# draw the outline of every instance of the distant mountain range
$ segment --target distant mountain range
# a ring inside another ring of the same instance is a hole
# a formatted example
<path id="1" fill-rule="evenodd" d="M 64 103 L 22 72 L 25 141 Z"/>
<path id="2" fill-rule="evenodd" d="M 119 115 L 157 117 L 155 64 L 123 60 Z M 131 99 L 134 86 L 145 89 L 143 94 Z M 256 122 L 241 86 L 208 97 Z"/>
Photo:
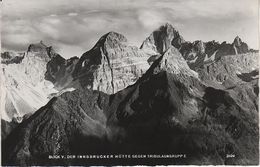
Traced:
<path id="1" fill-rule="evenodd" d="M 234 41 L 231 45 L 225 42 L 219 43 L 215 41 L 206 42 L 200 41 L 189 42 L 184 40 L 178 31 L 170 24 L 166 23 L 153 32 L 144 41 L 140 48 L 130 45 L 122 34 L 110 32 L 101 37 L 93 48 L 83 54 L 80 58 L 74 57 L 66 60 L 51 47 L 47 46 L 42 42 L 30 45 L 25 53 L 5 52 L 1 54 L 1 79 L 2 149 L 2 157 L 3 165 L 124 165 L 144 164 L 148 165 L 165 164 L 253 165 L 258 164 L 259 155 L 258 146 L 259 135 L 258 122 L 258 96 L 259 92 L 258 81 L 259 68 L 258 61 L 258 51 L 251 49 L 239 37 L 235 37 Z M 57 160 L 48 159 L 48 155 L 117 154 L 176 154 L 181 153 L 188 155 L 186 159 L 158 159 L 154 160 L 144 159 L 125 160 L 121 162 L 114 160 L 63 159 Z M 226 158 L 232 154 L 235 158 Z"/>

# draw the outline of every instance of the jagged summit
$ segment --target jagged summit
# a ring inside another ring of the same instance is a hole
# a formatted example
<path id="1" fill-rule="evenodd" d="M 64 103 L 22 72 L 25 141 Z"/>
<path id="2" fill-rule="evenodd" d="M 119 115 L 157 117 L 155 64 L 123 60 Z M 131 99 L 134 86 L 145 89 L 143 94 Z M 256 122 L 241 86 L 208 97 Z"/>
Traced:
<path id="1" fill-rule="evenodd" d="M 151 54 L 162 54 L 172 45 L 180 46 L 180 44 L 184 42 L 184 40 L 182 36 L 179 33 L 171 24 L 167 23 L 161 26 L 153 32 L 152 33 L 143 43 L 140 48 L 146 51 Z"/>
<path id="2" fill-rule="evenodd" d="M 50 46 L 46 45 L 42 40 L 38 43 L 30 44 L 27 50 L 27 54 L 25 55 L 30 56 L 34 56 L 39 57 L 43 59 L 48 62 L 49 60 L 54 58 L 58 56 L 59 57 L 63 59 L 54 49 L 52 46 Z"/>
<path id="3" fill-rule="evenodd" d="M 3 120 L 10 121 L 14 118 L 22 118 L 24 114 L 32 113 L 48 102 L 52 95 L 56 93 L 60 90 L 68 86 L 72 79 L 71 74 L 77 60 L 68 61 L 58 54 L 54 50 L 51 46 L 47 46 L 43 41 L 37 42 L 39 43 L 30 44 L 26 52 L 20 53 L 16 53 L 8 52 L 1 54 L 1 63 L 4 64 L 3 69 L 3 74 L 2 74 L 4 82 L 0 82 L 0 87 L 2 87 L 3 96 L 5 97 L 3 101 L 2 100 L 3 108 L 1 108 L 2 116 Z"/>
<path id="4" fill-rule="evenodd" d="M 125 36 L 119 33 L 112 31 L 110 32 L 106 34 L 105 33 L 105 37 L 107 41 L 112 40 L 116 40 L 120 42 L 127 42 L 127 40 Z"/>
<path id="5" fill-rule="evenodd" d="M 233 47 L 236 55 L 237 54 L 245 53 L 249 52 L 249 48 L 247 44 L 244 42 L 243 42 L 239 36 L 236 36 L 232 44 Z"/>
<path id="6" fill-rule="evenodd" d="M 94 48 L 99 47 L 103 47 L 101 46 L 107 45 L 111 47 L 117 47 L 118 45 L 119 44 L 127 42 L 127 38 L 123 35 L 119 33 L 112 31 L 110 32 L 109 32 L 101 37 L 98 41 L 94 47 Z"/>
<path id="7" fill-rule="evenodd" d="M 229 43 L 225 41 L 221 43 L 214 41 L 204 42 L 200 40 L 197 40 L 193 42 L 185 41 L 176 29 L 169 23 L 165 23 L 165 24 L 161 26 L 152 32 L 149 37 L 147 37 L 140 47 L 143 51 L 150 55 L 153 59 L 149 59 L 150 61 L 161 55 L 162 55 L 172 46 L 178 49 L 184 58 L 192 69 L 199 67 L 205 63 L 211 62 L 223 56 L 232 55 L 245 54 L 251 52 L 257 52 L 251 49 L 251 51 L 247 44 L 241 40 L 242 39 L 238 36 L 234 39 L 233 43 Z"/>
<path id="8" fill-rule="evenodd" d="M 24 56 L 29 58 L 28 59 L 31 59 L 32 57 L 39 58 L 45 61 L 46 62 L 50 61 L 51 58 L 50 53 L 50 49 L 47 45 L 42 42 L 44 41 L 40 41 L 39 43 L 30 44 L 27 50 L 27 54 Z M 32 60 L 28 60 L 30 61 Z"/>
<path id="9" fill-rule="evenodd" d="M 178 49 L 172 46 L 169 47 L 169 48 L 161 57 L 157 59 L 148 71 L 149 71 L 148 73 L 156 74 L 157 73 L 163 71 L 173 74 L 191 76 L 196 78 L 198 77 L 196 72 L 191 70 L 188 65 L 184 58 L 182 56 Z"/>
<path id="10" fill-rule="evenodd" d="M 27 52 L 41 52 L 46 51 L 46 48 L 49 47 L 45 44 L 44 44 L 42 40 L 38 43 L 32 44 L 30 44 L 27 50 Z"/>
<path id="11" fill-rule="evenodd" d="M 232 44 L 236 46 L 241 46 L 242 42 L 241 38 L 238 36 L 236 36 Z"/>
<path id="12" fill-rule="evenodd" d="M 179 33 L 178 32 L 171 24 L 167 22 L 168 23 L 163 24 L 165 25 L 160 26 L 158 30 L 167 34 L 175 33 Z"/>
<path id="13" fill-rule="evenodd" d="M 126 50 L 128 46 L 125 44 L 127 41 L 126 37 L 119 33 L 112 31 L 107 33 L 100 38 L 92 49 L 84 53 L 80 59 L 80 63 L 82 61 L 88 60 L 89 64 L 99 64 L 105 55 L 105 57 L 106 61 L 110 62 L 110 59 L 113 59 L 118 58 L 123 56 L 124 55 L 119 53 L 121 52 L 125 52 L 123 51 Z M 85 63 L 79 66 L 83 67 L 85 64 Z"/>
<path id="14" fill-rule="evenodd" d="M 193 42 L 195 51 L 196 51 L 201 54 L 204 54 L 205 52 L 205 43 L 203 41 L 199 40 Z"/>
<path id="15" fill-rule="evenodd" d="M 135 82 L 149 67 L 149 65 L 147 61 L 148 57 L 144 52 L 140 50 L 136 47 L 128 45 L 126 37 L 121 34 L 112 31 L 106 34 L 101 37 L 93 48 L 82 55 L 77 64 L 73 73 L 74 79 L 79 81 L 80 85 L 83 87 L 87 87 L 95 90 L 99 90 L 109 94 L 115 93 L 116 92 Z"/>
<path id="16" fill-rule="evenodd" d="M 168 27 L 172 27 L 173 29 L 173 26 L 168 22 L 167 22 L 163 25 L 161 26 Z"/>

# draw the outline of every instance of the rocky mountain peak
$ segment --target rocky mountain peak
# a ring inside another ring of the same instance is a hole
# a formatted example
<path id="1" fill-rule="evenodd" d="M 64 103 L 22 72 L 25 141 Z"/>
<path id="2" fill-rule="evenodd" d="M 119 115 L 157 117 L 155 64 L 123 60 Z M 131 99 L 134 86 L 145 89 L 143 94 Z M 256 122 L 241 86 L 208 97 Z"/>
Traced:
<path id="1" fill-rule="evenodd" d="M 119 33 L 112 31 L 104 35 L 99 39 L 94 48 L 97 47 L 99 47 L 108 46 L 112 48 L 117 47 L 123 43 L 127 42 L 127 38 L 123 35 Z"/>
<path id="2" fill-rule="evenodd" d="M 160 73 L 158 72 L 165 71 L 169 73 L 191 76 L 197 78 L 197 74 L 196 72 L 191 70 L 188 65 L 184 58 L 182 56 L 178 49 L 172 46 L 170 46 L 170 48 L 159 58 L 155 61 L 149 70 L 151 70 L 153 74 Z M 148 73 L 150 73 L 149 71 Z"/>
<path id="3" fill-rule="evenodd" d="M 27 52 L 45 52 L 47 47 L 48 46 L 44 44 L 42 40 L 38 43 L 32 44 L 30 44 L 27 50 Z"/>
<path id="4" fill-rule="evenodd" d="M 3 64 L 3 75 L 2 75 L 4 82 L 0 82 L 0 86 L 5 97 L 2 102 L 3 106 L 1 110 L 3 117 L 1 118 L 9 122 L 14 118 L 18 119 L 23 117 L 23 115 L 34 112 L 42 106 L 46 104 L 52 96 L 60 90 L 64 88 L 72 81 L 71 73 L 75 65 L 75 61 L 67 62 L 64 58 L 54 51 L 54 50 L 51 46 L 49 47 L 41 41 L 38 43 L 29 45 L 28 50 L 22 53 L 10 52 L 6 52 L 1 55 L 1 64 Z"/>
<path id="5" fill-rule="evenodd" d="M 242 39 L 238 36 L 236 36 L 232 44 L 232 46 L 234 50 L 235 54 L 247 53 L 249 52 L 249 48 L 247 44 L 241 40 Z"/>
<path id="6" fill-rule="evenodd" d="M 207 44 L 210 45 L 220 45 L 220 43 L 214 40 L 210 41 L 208 41 Z"/>
<path id="7" fill-rule="evenodd" d="M 77 79 L 82 87 L 87 87 L 94 90 L 98 90 L 110 94 L 114 93 L 134 83 L 149 67 L 149 65 L 147 61 L 148 57 L 145 53 L 136 47 L 131 46 L 127 43 L 127 39 L 121 34 L 114 32 L 109 32 L 101 37 L 94 47 L 90 50 L 83 54 L 79 60 L 73 73 L 75 79 Z"/>
<path id="8" fill-rule="evenodd" d="M 38 43 L 32 44 L 30 44 L 27 50 L 27 56 L 32 57 L 37 57 L 42 59 L 46 61 L 47 62 L 54 58 L 58 56 L 58 57 L 62 57 L 57 53 L 56 52 L 52 46 L 47 46 L 42 40 Z"/>
<path id="9" fill-rule="evenodd" d="M 198 40 L 193 43 L 195 48 L 194 48 L 197 52 L 201 54 L 205 53 L 205 45 L 203 41 L 199 40 Z"/>
<path id="10" fill-rule="evenodd" d="M 165 25 L 160 26 L 159 30 L 163 33 L 170 35 L 178 33 L 177 29 L 176 31 L 175 29 L 171 24 L 167 23 L 163 24 Z"/>
<path id="11" fill-rule="evenodd" d="M 171 24 L 167 23 L 161 26 L 156 30 L 145 40 L 141 46 L 141 49 L 145 50 L 147 52 L 152 54 L 156 53 L 163 54 L 170 46 L 175 44 L 178 45 L 184 41 L 182 37 L 181 37 L 179 33 Z"/>
<path id="12" fill-rule="evenodd" d="M 107 41 L 114 40 L 115 40 L 119 42 L 127 42 L 127 40 L 125 36 L 119 33 L 112 31 L 108 33 L 105 35 Z"/>
<path id="13" fill-rule="evenodd" d="M 233 42 L 234 45 L 237 46 L 241 46 L 242 41 L 240 37 L 238 36 L 236 36 Z"/>

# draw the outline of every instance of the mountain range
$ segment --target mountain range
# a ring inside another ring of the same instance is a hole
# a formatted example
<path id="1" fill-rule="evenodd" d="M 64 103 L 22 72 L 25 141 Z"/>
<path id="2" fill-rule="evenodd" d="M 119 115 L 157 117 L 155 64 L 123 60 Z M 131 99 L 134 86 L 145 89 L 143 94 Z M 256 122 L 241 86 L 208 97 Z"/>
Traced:
<path id="1" fill-rule="evenodd" d="M 172 25 L 166 23 L 153 32 L 144 41 L 140 47 L 131 46 L 123 35 L 115 32 L 110 32 L 102 36 L 93 47 L 79 58 L 75 57 L 66 60 L 50 46 L 46 46 L 42 41 L 36 44 L 31 44 L 25 53 L 5 52 L 1 54 L 1 93 L 2 155 L 3 165 L 133 165 L 137 164 L 150 165 L 162 164 L 235 165 L 254 165 L 259 163 L 258 97 L 259 92 L 258 81 L 258 51 L 251 49 L 239 37 L 235 37 L 233 43 L 211 41 L 205 42 L 199 40 L 192 42 L 186 41 Z M 120 161 L 108 159 L 62 159 L 56 160 L 48 159 L 49 155 L 119 154 L 178 154 L 179 152 L 188 156 L 183 159 L 128 159 Z M 228 159 L 227 155 L 236 156 Z"/>

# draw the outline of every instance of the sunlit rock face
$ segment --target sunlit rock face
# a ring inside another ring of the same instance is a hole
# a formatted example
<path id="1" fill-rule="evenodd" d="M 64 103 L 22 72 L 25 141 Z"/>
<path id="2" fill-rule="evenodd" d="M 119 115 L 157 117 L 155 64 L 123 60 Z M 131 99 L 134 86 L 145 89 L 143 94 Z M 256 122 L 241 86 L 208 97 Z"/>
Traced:
<path id="1" fill-rule="evenodd" d="M 52 47 L 48 47 L 42 42 L 35 44 L 31 44 L 28 48 L 27 52 L 23 53 L 6 52 L 1 54 L 1 109 L 2 119 L 9 121 L 13 119 L 20 122 L 25 114 L 31 114 L 44 105 L 49 101 L 52 96 L 60 91 L 55 85 L 61 81 L 57 80 L 56 74 L 61 72 L 65 65 L 67 61 L 59 55 L 53 51 Z M 60 59 L 57 61 L 53 64 L 56 59 Z M 52 62 L 52 66 L 50 65 Z"/>
<path id="2" fill-rule="evenodd" d="M 159 60 L 160 58 L 160 62 L 157 66 L 157 67 L 159 71 L 161 70 L 166 71 L 169 73 L 180 75 L 184 75 L 191 76 L 195 78 L 198 78 L 198 74 L 194 71 L 190 69 L 187 63 L 180 53 L 175 47 L 171 46 L 169 48 L 162 56 L 157 59 Z"/>
<path id="3" fill-rule="evenodd" d="M 121 90 L 134 83 L 149 67 L 147 60 L 149 56 L 139 49 L 137 47 L 131 46 L 127 43 L 127 39 L 122 35 L 118 33 L 114 32 L 110 32 L 102 36 L 93 48 L 87 52 L 83 54 L 76 66 L 75 70 L 73 74 L 74 79 L 79 81 L 82 87 L 87 87 L 94 90 L 98 90 L 106 93 L 111 94 L 115 93 Z"/>
<path id="4" fill-rule="evenodd" d="M 223 82 L 229 79 L 231 79 L 234 81 L 239 78 L 240 75 L 248 73 L 248 74 L 254 71 L 258 71 L 259 66 L 258 62 L 259 58 L 259 54 L 257 53 L 246 53 L 244 54 L 240 54 L 234 55 L 224 56 L 214 62 L 203 65 L 202 67 L 197 69 L 197 70 L 201 75 L 201 79 L 206 80 L 210 80 L 219 82 Z"/>

